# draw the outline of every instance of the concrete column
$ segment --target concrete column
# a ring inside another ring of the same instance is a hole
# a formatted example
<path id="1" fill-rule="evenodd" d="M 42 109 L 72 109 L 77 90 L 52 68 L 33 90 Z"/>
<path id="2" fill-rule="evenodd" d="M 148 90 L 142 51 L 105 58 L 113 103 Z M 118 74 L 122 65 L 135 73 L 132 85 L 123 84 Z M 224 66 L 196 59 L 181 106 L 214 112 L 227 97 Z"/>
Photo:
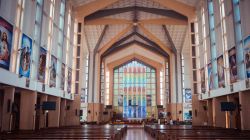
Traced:
<path id="1" fill-rule="evenodd" d="M 66 117 L 67 119 L 65 121 L 65 125 L 67 126 L 71 126 L 80 125 L 80 118 L 79 114 L 80 106 L 80 95 L 75 95 L 74 101 L 68 100 L 66 100 L 66 105 L 67 107 L 65 108 L 69 108 L 66 111 Z"/>
<path id="2" fill-rule="evenodd" d="M 61 98 L 53 96 L 48 96 L 48 101 L 51 101 L 56 102 L 56 110 L 49 110 L 48 113 L 48 127 L 59 127 L 59 123 L 60 111 L 60 106 Z"/>
<path id="3" fill-rule="evenodd" d="M 100 63 L 101 65 L 99 53 L 96 53 L 95 58 L 95 68 L 94 73 L 95 71 L 94 75 L 95 73 L 94 86 L 93 84 L 94 88 L 93 86 L 94 90 L 93 89 L 94 96 L 94 103 L 100 103 L 100 74 L 101 70 Z"/>
<path id="4" fill-rule="evenodd" d="M 66 117 L 65 119 L 66 115 L 66 99 L 61 99 L 60 110 L 60 121 L 59 126 L 65 126 L 65 121 Z"/>
<path id="5" fill-rule="evenodd" d="M 199 95 L 193 95 L 192 98 L 192 121 L 193 125 L 204 125 L 204 122 L 207 121 L 207 116 L 206 112 L 203 107 L 205 104 L 206 106 L 206 102 L 202 101 L 199 101 L 198 96 Z"/>
<path id="6" fill-rule="evenodd" d="M 226 128 L 226 113 L 221 111 L 221 102 L 227 102 L 227 98 L 226 96 L 222 96 L 222 97 L 213 98 L 212 104 L 213 106 L 213 126 L 217 127 L 221 127 Z"/>
<path id="7" fill-rule="evenodd" d="M 250 130 L 250 109 L 249 105 L 250 97 L 250 91 L 243 91 L 245 92 L 240 92 L 239 95 L 239 99 L 241 106 L 241 114 L 240 112 L 241 118 L 241 129 L 244 130 Z"/>
<path id="8" fill-rule="evenodd" d="M 94 85 L 93 79 L 94 81 L 93 76 L 93 74 L 95 74 L 93 69 L 94 61 L 94 52 L 90 50 L 89 55 L 89 72 L 88 70 L 89 74 L 88 89 L 88 102 L 91 103 L 94 101 L 93 98 L 94 94 L 93 87 L 94 86 L 93 83 Z"/>
<path id="9" fill-rule="evenodd" d="M 45 128 L 46 126 L 46 115 L 45 111 L 41 110 L 43 109 L 41 108 L 39 113 L 40 113 L 39 129 L 40 128 Z M 42 103 L 45 102 L 46 102 L 48 98 L 48 95 L 42 94 L 40 96 L 40 105 L 44 104 Z"/>
<path id="10" fill-rule="evenodd" d="M 210 100 L 207 100 L 207 120 L 208 126 L 213 126 L 213 112 L 212 99 L 208 99 Z"/>
<path id="11" fill-rule="evenodd" d="M 88 108 L 87 106 L 88 110 L 87 108 L 88 112 L 87 117 L 87 122 L 93 122 L 94 120 L 94 103 L 88 103 Z"/>
<path id="12" fill-rule="evenodd" d="M 11 126 L 10 126 L 12 115 L 11 116 L 12 108 L 11 110 L 12 106 L 13 101 L 14 103 L 14 98 L 15 88 L 11 87 L 7 87 L 9 88 L 5 88 L 4 91 L 3 107 L 2 114 L 3 112 L 2 119 L 2 126 L 1 131 L 9 131 L 11 130 Z"/>
<path id="13" fill-rule="evenodd" d="M 34 91 L 27 90 L 23 90 L 21 91 L 20 106 L 20 130 L 34 130 L 35 126 L 35 106 L 37 98 L 37 93 Z"/>

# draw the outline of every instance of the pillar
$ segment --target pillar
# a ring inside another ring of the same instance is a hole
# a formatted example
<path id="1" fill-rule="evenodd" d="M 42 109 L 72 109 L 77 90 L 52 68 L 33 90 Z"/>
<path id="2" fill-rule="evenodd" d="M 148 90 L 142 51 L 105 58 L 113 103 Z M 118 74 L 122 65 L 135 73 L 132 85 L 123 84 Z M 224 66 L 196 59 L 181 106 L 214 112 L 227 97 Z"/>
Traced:
<path id="1" fill-rule="evenodd" d="M 20 130 L 34 130 L 35 124 L 35 106 L 37 97 L 37 93 L 34 91 L 27 90 L 23 90 L 21 91 L 20 106 Z"/>
<path id="2" fill-rule="evenodd" d="M 93 50 L 90 50 L 89 55 L 89 69 L 88 73 L 89 71 L 88 75 L 89 73 L 88 88 L 88 102 L 90 103 L 94 102 L 94 93 L 93 88 L 94 90 L 93 86 L 95 86 L 94 83 L 93 75 L 95 74 L 94 71 L 94 64 L 95 60 L 94 62 L 94 56 L 95 58 Z"/>
<path id="3" fill-rule="evenodd" d="M 3 110 L 2 114 L 3 112 L 2 119 L 2 126 L 1 131 L 9 131 L 11 130 L 11 126 L 10 125 L 12 116 L 11 113 L 12 109 L 10 108 L 12 108 L 12 104 L 14 101 L 14 96 L 15 88 L 13 87 L 8 87 L 4 89 L 3 109 L 2 112 Z"/>
<path id="4" fill-rule="evenodd" d="M 46 115 L 45 111 L 42 110 L 42 107 L 39 112 L 40 113 L 39 128 L 45 128 L 46 126 Z M 42 103 L 45 102 L 46 102 L 48 98 L 48 95 L 42 94 L 40 96 L 40 105 L 44 104 Z"/>
<path id="5" fill-rule="evenodd" d="M 204 109 L 204 105 L 206 105 L 206 102 L 205 101 L 201 101 L 198 99 L 198 95 L 196 94 L 192 96 L 192 124 L 195 125 L 204 125 L 204 122 L 207 122 L 207 115 L 205 110 Z"/>
<path id="6" fill-rule="evenodd" d="M 48 113 L 48 127 L 59 127 L 59 123 L 60 111 L 60 106 L 61 98 L 53 96 L 48 96 L 48 101 L 51 101 L 56 103 L 56 110 L 49 110 Z"/>
<path id="7" fill-rule="evenodd" d="M 241 107 L 241 114 L 240 112 L 241 118 L 241 129 L 244 130 L 250 130 L 250 109 L 249 105 L 250 97 L 250 91 L 243 91 L 245 92 L 240 92 L 239 95 L 239 100 Z"/>
<path id="8" fill-rule="evenodd" d="M 206 109 L 207 113 L 207 120 L 208 126 L 213 126 L 213 105 L 212 107 L 213 103 L 212 105 L 212 99 L 208 99 L 210 100 L 207 100 L 207 104 L 206 108 L 207 110 Z"/>
<path id="9" fill-rule="evenodd" d="M 65 125 L 68 126 L 73 126 L 80 125 L 80 115 L 79 117 L 80 111 L 80 95 L 75 95 L 75 97 L 73 101 L 69 100 L 66 100 L 66 117 L 67 119 L 65 121 Z"/>
<path id="10" fill-rule="evenodd" d="M 225 96 L 221 96 L 223 97 L 219 97 L 213 98 L 212 104 L 213 108 L 213 126 L 217 127 L 221 127 L 225 128 L 226 126 L 226 113 L 221 111 L 221 102 L 227 102 L 227 97 Z"/>
<path id="11" fill-rule="evenodd" d="M 66 117 L 65 119 L 66 115 L 66 99 L 61 99 L 60 110 L 60 119 L 59 126 L 65 126 L 65 121 Z"/>

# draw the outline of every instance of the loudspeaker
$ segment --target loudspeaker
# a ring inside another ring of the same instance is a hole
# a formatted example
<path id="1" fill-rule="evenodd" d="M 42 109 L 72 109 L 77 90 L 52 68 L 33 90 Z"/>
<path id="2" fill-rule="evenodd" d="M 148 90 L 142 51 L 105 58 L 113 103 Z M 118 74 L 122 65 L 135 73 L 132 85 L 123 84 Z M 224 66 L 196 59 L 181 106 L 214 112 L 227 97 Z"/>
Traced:
<path id="1" fill-rule="evenodd" d="M 80 110 L 79 116 L 83 116 L 83 110 Z"/>
<path id="2" fill-rule="evenodd" d="M 9 113 L 11 108 L 11 101 L 12 100 L 8 99 L 7 104 L 7 113 Z"/>
<path id="3" fill-rule="evenodd" d="M 182 114 L 182 111 L 179 111 L 179 114 Z"/>
<path id="4" fill-rule="evenodd" d="M 167 112 L 167 116 L 171 116 L 171 112 Z"/>
<path id="5" fill-rule="evenodd" d="M 193 111 L 189 110 L 189 115 L 192 116 L 192 112 Z"/>
<path id="6" fill-rule="evenodd" d="M 208 110 L 207 109 L 207 106 L 205 104 L 203 107 L 204 111 Z"/>
<path id="7" fill-rule="evenodd" d="M 70 110 L 70 106 L 68 105 L 66 108 L 66 110 Z"/>
<path id="8" fill-rule="evenodd" d="M 77 117 L 78 112 L 77 108 L 76 110 L 75 108 L 75 114 Z"/>

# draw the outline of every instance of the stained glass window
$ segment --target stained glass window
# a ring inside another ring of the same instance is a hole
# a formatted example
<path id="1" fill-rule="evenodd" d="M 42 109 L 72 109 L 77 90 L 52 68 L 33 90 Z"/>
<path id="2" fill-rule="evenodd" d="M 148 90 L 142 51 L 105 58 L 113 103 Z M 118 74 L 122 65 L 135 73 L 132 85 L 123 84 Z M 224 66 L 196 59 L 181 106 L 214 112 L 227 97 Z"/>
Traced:
<path id="1" fill-rule="evenodd" d="M 154 114 L 156 113 L 156 77 L 156 73 L 155 69 L 138 61 L 134 60 L 127 63 L 114 69 L 114 75 L 113 92 L 114 96 L 113 100 L 114 110 L 118 112 L 115 113 L 122 114 L 124 118 L 144 118 L 149 117 Z"/>

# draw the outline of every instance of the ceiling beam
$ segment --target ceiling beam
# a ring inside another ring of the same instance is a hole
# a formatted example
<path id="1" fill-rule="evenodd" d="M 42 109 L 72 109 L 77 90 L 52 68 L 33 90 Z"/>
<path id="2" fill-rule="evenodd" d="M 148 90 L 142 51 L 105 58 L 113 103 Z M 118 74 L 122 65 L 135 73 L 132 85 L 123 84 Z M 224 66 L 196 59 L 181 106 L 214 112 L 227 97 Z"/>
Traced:
<path id="1" fill-rule="evenodd" d="M 170 34 L 165 25 L 162 25 L 163 31 L 164 29 L 165 34 L 171 45 L 172 51 L 173 49 L 176 54 L 177 50 L 175 45 Z"/>
<path id="2" fill-rule="evenodd" d="M 170 55 L 172 52 L 172 50 L 168 47 L 159 39 L 149 31 L 141 24 L 138 24 L 139 27 L 144 33 L 146 35 L 154 42 L 158 44 L 164 51 Z"/>
<path id="3" fill-rule="evenodd" d="M 154 47 L 150 45 L 148 45 L 139 41 L 135 40 L 133 40 L 129 42 L 118 46 L 114 46 L 110 48 L 105 52 L 103 54 L 101 57 L 104 58 L 107 56 L 117 52 L 121 50 L 126 48 L 127 47 L 131 46 L 132 44 L 136 44 L 150 51 L 158 54 L 164 57 L 168 57 L 169 56 L 165 53 L 161 51 L 160 51 Z"/>
<path id="4" fill-rule="evenodd" d="M 85 21 L 101 18 L 105 17 L 122 13 L 129 12 L 137 11 L 141 11 L 153 14 L 169 17 L 181 20 L 187 21 L 187 17 L 172 10 L 168 10 L 162 9 L 153 8 L 143 7 L 134 6 L 132 7 L 116 8 L 112 9 L 100 10 L 96 12 L 85 17 Z"/>
<path id="5" fill-rule="evenodd" d="M 85 25 L 104 25 L 111 24 L 109 25 L 116 24 L 132 24 L 133 22 L 129 20 L 123 19 L 106 18 L 99 18 L 101 19 L 97 19 L 89 20 L 85 21 Z"/>
<path id="6" fill-rule="evenodd" d="M 109 27 L 109 25 L 105 25 L 105 26 L 100 36 L 96 45 L 94 49 L 94 52 L 96 52 L 99 48 L 102 41 L 105 35 L 107 30 Z"/>
<path id="7" fill-rule="evenodd" d="M 157 19 L 147 19 L 138 21 L 138 23 L 145 24 L 151 24 L 166 25 L 187 25 L 188 23 L 187 21 L 171 18 L 159 18 Z"/>
<path id="8" fill-rule="evenodd" d="M 130 30 L 132 29 L 133 25 L 131 25 L 133 24 L 129 25 L 124 29 L 108 41 L 105 45 L 98 49 L 98 53 L 99 51 L 101 56 L 102 52 L 103 53 L 119 39 L 126 33 Z"/>
<path id="9" fill-rule="evenodd" d="M 193 7 L 189 5 L 183 3 L 175 0 L 152 0 L 162 5 L 179 13 L 186 16 L 186 17 L 191 18 L 195 15 L 195 7 Z"/>
<path id="10" fill-rule="evenodd" d="M 138 33 L 136 33 L 137 36 L 148 43 L 156 49 L 161 52 L 165 54 L 163 55 L 169 56 L 169 54 L 168 54 L 156 43 L 152 41 L 146 37 Z"/>
<path id="11" fill-rule="evenodd" d="M 110 5 L 118 1 L 119 0 L 97 0 L 92 2 L 76 7 L 75 6 L 76 16 L 76 17 L 80 19 L 81 18 L 83 18 L 93 13 Z"/>

